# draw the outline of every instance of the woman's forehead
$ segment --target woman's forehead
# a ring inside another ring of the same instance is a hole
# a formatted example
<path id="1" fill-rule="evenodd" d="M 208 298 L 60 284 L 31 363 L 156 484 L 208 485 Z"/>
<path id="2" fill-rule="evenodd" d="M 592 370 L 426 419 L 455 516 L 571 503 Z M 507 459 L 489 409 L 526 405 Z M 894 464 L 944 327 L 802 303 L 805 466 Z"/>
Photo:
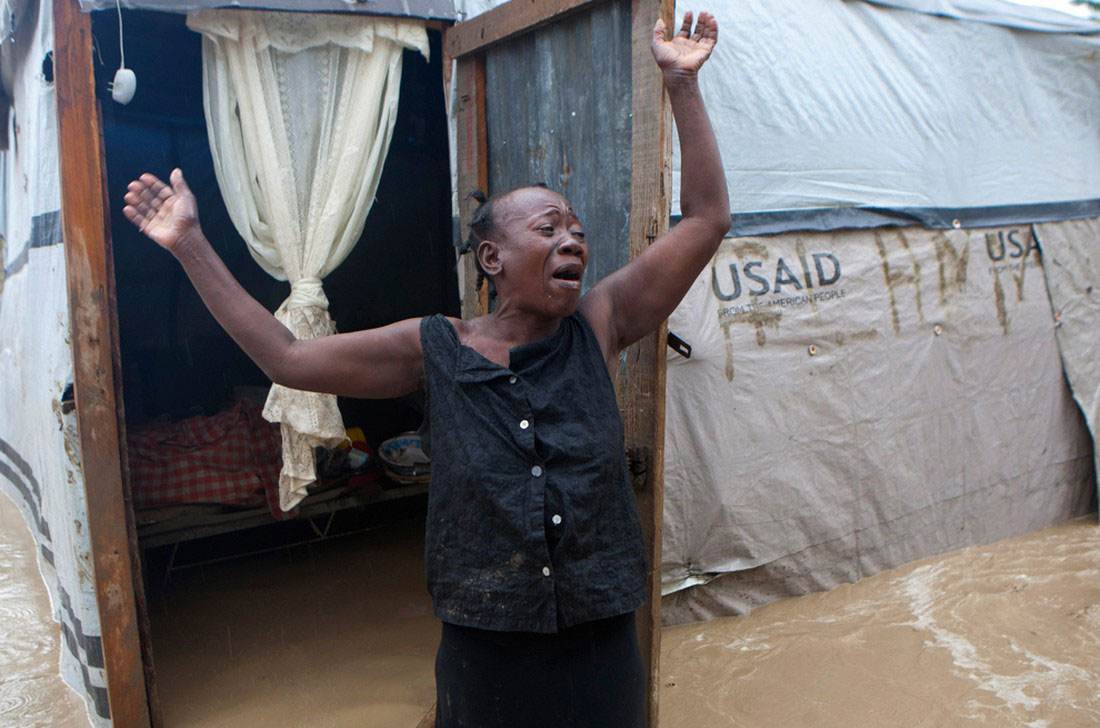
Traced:
<path id="1" fill-rule="evenodd" d="M 506 195 L 500 202 L 504 203 L 500 217 L 502 221 L 511 219 L 520 220 L 526 220 L 532 217 L 555 212 L 569 216 L 577 217 L 568 200 L 556 192 L 547 188 L 537 187 L 525 187 L 514 190 Z"/>

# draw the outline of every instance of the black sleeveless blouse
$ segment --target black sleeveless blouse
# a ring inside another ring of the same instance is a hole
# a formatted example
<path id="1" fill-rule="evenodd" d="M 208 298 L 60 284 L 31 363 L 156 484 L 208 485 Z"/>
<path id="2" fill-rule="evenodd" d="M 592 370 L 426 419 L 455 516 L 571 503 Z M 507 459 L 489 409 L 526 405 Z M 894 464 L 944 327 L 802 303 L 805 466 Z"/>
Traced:
<path id="1" fill-rule="evenodd" d="M 646 599 L 646 554 L 627 471 L 622 432 L 613 386 L 594 333 L 583 317 L 576 313 L 564 319 L 552 336 L 510 350 L 510 368 L 501 367 L 460 342 L 453 326 L 442 314 L 422 319 L 420 329 L 428 404 L 423 439 L 432 459 L 426 538 L 426 576 L 436 615 L 444 622 L 489 630 L 552 633 L 576 624 L 636 610 Z"/>

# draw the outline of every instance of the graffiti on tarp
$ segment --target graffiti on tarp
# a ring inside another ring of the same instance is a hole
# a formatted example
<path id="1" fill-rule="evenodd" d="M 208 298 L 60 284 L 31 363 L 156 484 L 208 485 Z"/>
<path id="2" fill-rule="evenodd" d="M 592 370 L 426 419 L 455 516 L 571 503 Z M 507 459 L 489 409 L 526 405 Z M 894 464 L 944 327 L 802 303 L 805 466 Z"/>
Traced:
<path id="1" fill-rule="evenodd" d="M 1015 303 L 1024 303 L 1027 269 L 1042 267 L 1038 246 L 1029 226 L 992 230 L 957 230 L 935 231 L 905 228 L 730 240 L 724 242 L 703 280 L 725 342 L 727 379 L 733 379 L 734 332 L 746 325 L 758 348 L 773 340 L 784 317 L 791 315 L 787 323 L 804 322 L 814 327 L 831 325 L 844 341 L 855 340 L 849 329 L 866 321 L 867 308 L 851 318 L 843 314 L 822 315 L 829 306 L 861 299 L 885 315 L 866 330 L 902 336 L 916 327 L 942 332 L 945 322 L 972 320 L 975 305 L 990 306 L 995 316 L 989 323 L 1008 335 Z M 815 329 L 814 335 L 833 338 Z"/>
<path id="2" fill-rule="evenodd" d="M 877 231 L 874 234 L 874 242 L 880 258 L 889 302 L 892 326 L 895 334 L 899 334 L 901 329 L 898 303 L 900 288 L 907 284 L 912 285 L 914 307 L 920 324 L 924 324 L 925 320 L 921 286 L 921 267 L 920 262 L 911 247 L 904 231 L 894 229 L 893 234 L 910 263 L 908 272 L 904 270 L 902 264 L 890 262 L 886 245 L 885 235 Z"/>
<path id="3" fill-rule="evenodd" d="M 997 320 L 1003 334 L 1008 335 L 1011 321 L 1005 302 L 1005 294 L 1000 274 L 1008 272 L 1015 286 L 1017 302 L 1024 302 L 1026 270 L 1041 267 L 1041 253 L 1031 229 L 1015 229 L 987 232 L 984 236 L 987 255 L 990 262 L 989 271 L 993 276 L 993 286 L 994 302 Z"/>
<path id="4" fill-rule="evenodd" d="M 719 319 L 725 342 L 725 364 L 724 371 L 727 381 L 733 382 L 734 376 L 734 355 L 733 344 L 730 333 L 730 327 L 735 324 L 745 323 L 754 327 L 757 346 L 763 347 L 766 342 L 765 326 L 778 332 L 779 324 L 782 318 L 782 313 L 778 311 L 758 311 L 751 305 L 745 306 L 746 311 L 730 314 Z"/>
<path id="5" fill-rule="evenodd" d="M 719 303 L 717 313 L 725 342 L 726 356 L 725 375 L 728 382 L 734 379 L 733 350 L 730 328 L 736 324 L 747 324 L 753 328 L 757 346 L 762 347 L 767 343 L 767 330 L 778 331 L 783 309 L 810 305 L 816 314 L 819 303 L 842 299 L 848 292 L 839 285 L 843 275 L 843 266 L 840 257 L 830 250 L 807 251 L 801 238 L 795 240 L 795 253 L 772 258 L 766 245 L 749 239 L 726 244 L 734 259 L 719 255 L 710 268 L 710 291 Z"/>
<path id="6" fill-rule="evenodd" d="M 965 241 L 960 250 L 943 232 L 935 232 L 932 238 L 933 247 L 937 262 L 939 300 L 941 307 L 945 307 L 951 294 L 962 292 L 966 287 L 970 252 L 969 241 Z"/>

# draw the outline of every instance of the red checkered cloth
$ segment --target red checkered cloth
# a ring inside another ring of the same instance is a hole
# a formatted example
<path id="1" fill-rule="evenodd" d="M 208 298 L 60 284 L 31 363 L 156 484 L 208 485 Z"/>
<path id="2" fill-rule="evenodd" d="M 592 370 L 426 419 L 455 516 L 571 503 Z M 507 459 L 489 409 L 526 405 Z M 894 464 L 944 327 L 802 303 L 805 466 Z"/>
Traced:
<path id="1" fill-rule="evenodd" d="M 211 503 L 244 507 L 267 505 L 274 517 L 281 519 L 294 517 L 298 511 L 283 512 L 279 507 L 278 477 L 282 462 L 279 425 L 264 421 L 259 405 L 247 400 L 240 400 L 234 406 L 211 417 L 195 416 L 178 422 L 149 424 L 129 431 L 127 440 L 134 506 L 140 509 L 182 504 Z"/>

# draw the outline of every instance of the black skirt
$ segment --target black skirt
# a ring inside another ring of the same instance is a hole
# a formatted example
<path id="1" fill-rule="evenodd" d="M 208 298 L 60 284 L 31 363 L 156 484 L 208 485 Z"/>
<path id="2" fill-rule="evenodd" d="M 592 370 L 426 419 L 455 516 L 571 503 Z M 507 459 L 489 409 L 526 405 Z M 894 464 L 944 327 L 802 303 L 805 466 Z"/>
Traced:
<path id="1" fill-rule="evenodd" d="M 645 677 L 636 634 L 633 612 L 615 617 L 586 623 L 551 634 L 489 631 L 443 623 L 441 641 L 436 660 L 437 704 L 437 728 L 643 728 L 644 720 Z"/>

